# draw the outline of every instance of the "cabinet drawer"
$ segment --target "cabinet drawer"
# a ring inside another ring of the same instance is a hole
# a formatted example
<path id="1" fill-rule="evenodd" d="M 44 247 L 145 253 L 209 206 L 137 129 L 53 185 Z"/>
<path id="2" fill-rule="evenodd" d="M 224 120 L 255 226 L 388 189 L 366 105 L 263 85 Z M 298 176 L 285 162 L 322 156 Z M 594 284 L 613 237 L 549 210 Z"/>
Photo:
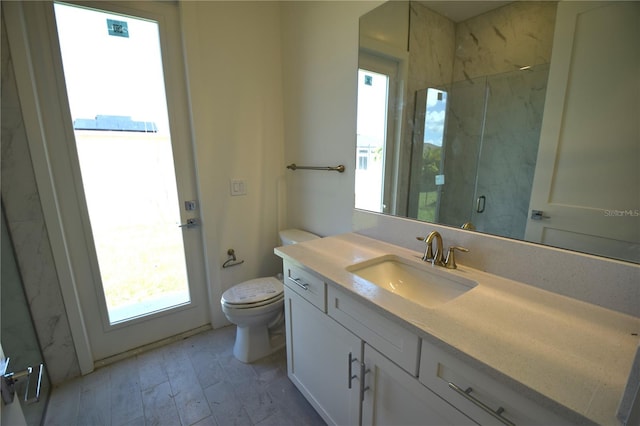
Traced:
<path id="1" fill-rule="evenodd" d="M 420 361 L 420 369 L 419 380 L 428 387 L 472 419 L 482 425 L 491 424 L 497 425 L 504 424 L 508 425 L 547 424 L 560 425 L 571 424 L 566 420 L 531 401 L 517 394 L 513 390 L 446 353 L 432 344 L 423 340 Z"/>
<path id="2" fill-rule="evenodd" d="M 353 297 L 333 286 L 328 286 L 327 294 L 328 298 L 328 314 L 371 346 L 390 359 L 413 376 L 417 376 L 418 366 L 419 338 L 399 325 L 359 302 Z"/>
<path id="3" fill-rule="evenodd" d="M 326 313 L 326 285 L 323 279 L 320 278 L 303 268 L 294 265 L 288 262 L 284 262 L 284 276 L 285 274 L 284 284 L 291 289 L 318 308 Z"/>

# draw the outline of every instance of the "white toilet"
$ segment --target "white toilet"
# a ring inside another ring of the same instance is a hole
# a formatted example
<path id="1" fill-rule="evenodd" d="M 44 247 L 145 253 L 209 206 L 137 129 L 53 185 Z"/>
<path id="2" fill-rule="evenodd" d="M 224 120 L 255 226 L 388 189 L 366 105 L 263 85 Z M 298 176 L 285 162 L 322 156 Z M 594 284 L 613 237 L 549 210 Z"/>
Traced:
<path id="1" fill-rule="evenodd" d="M 236 339 L 233 350 L 234 356 L 242 362 L 249 363 L 268 355 L 285 346 L 284 319 L 284 289 L 282 281 L 274 277 L 265 277 L 246 281 L 232 287 L 224 292 L 221 299 L 222 310 L 229 321 L 237 325 Z M 297 229 L 288 229 L 279 232 L 282 245 L 288 245 L 319 238 L 317 235 Z"/>

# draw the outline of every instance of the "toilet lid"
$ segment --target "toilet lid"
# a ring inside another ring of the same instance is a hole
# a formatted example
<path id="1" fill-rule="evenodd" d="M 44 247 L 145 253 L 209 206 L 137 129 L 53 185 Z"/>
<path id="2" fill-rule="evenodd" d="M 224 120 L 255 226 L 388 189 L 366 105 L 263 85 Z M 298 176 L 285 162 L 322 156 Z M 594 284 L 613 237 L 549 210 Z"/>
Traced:
<path id="1" fill-rule="evenodd" d="M 224 292 L 222 296 L 222 301 L 227 304 L 239 304 L 243 305 L 256 303 L 266 301 L 281 296 L 284 290 L 282 282 L 272 276 L 267 278 L 259 278 L 243 282 L 232 287 Z"/>

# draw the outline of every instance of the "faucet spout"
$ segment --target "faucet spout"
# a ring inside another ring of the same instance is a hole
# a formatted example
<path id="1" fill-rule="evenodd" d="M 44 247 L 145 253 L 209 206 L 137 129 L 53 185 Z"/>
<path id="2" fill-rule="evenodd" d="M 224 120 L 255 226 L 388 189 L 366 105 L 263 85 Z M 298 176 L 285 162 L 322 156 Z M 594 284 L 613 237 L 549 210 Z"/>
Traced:
<path id="1" fill-rule="evenodd" d="M 431 231 L 424 240 L 426 244 L 425 252 L 422 258 L 423 261 L 430 261 L 435 265 L 442 266 L 444 265 L 443 256 L 443 243 L 442 236 L 436 231 Z M 436 242 L 436 248 L 434 254 L 433 246 L 433 242 L 434 238 Z"/>

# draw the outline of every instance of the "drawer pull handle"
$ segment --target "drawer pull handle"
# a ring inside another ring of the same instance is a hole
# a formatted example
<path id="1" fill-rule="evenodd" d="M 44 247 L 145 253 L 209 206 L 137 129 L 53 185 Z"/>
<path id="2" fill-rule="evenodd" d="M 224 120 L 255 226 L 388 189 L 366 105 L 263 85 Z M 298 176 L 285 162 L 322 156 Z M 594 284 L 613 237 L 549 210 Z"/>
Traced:
<path id="1" fill-rule="evenodd" d="M 495 411 L 485 404 L 470 394 L 474 390 L 470 387 L 464 390 L 452 382 L 448 382 L 448 386 L 453 390 L 470 401 L 471 402 L 504 424 L 508 426 L 515 426 L 515 423 L 514 423 L 502 416 L 502 413 L 506 410 L 502 407 L 500 407 Z"/>
<path id="2" fill-rule="evenodd" d="M 301 282 L 303 281 L 299 278 L 293 278 L 289 277 L 290 280 L 292 281 L 301 288 L 305 290 L 308 290 L 309 284 L 307 283 Z"/>

